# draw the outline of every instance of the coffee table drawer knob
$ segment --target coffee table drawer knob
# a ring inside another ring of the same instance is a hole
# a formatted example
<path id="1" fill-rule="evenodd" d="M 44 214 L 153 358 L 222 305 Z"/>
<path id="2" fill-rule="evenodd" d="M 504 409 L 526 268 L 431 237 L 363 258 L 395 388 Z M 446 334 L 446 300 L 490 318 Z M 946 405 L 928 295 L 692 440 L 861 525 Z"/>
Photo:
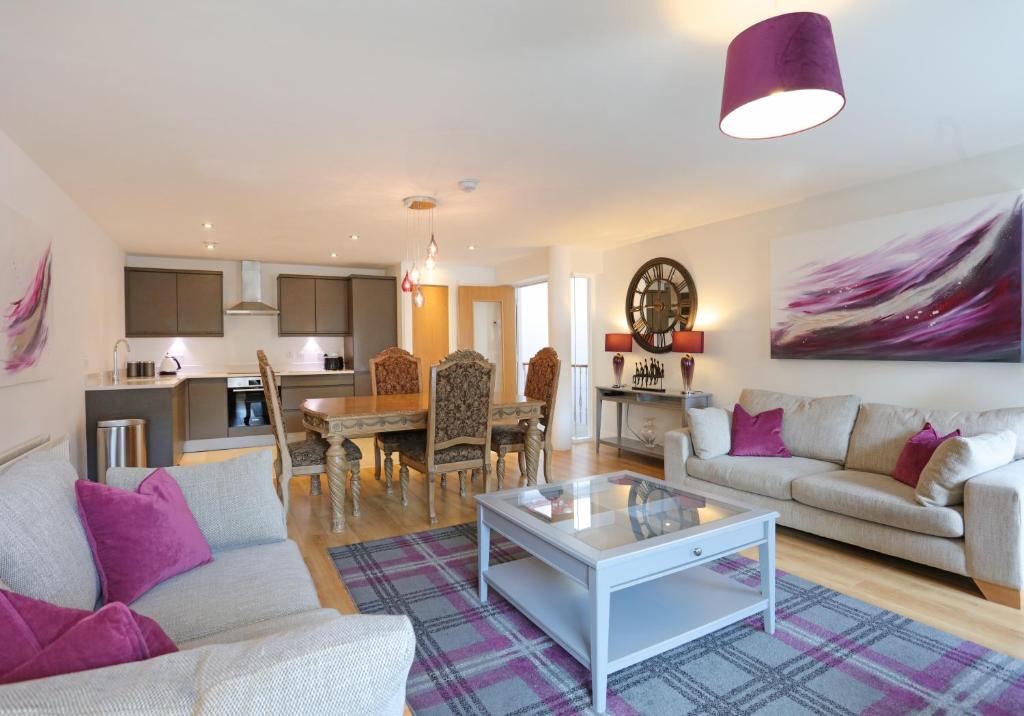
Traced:
<path id="1" fill-rule="evenodd" d="M 702 548 L 698 547 L 697 547 L 693 549 L 693 555 L 697 557 L 701 556 L 703 552 Z"/>

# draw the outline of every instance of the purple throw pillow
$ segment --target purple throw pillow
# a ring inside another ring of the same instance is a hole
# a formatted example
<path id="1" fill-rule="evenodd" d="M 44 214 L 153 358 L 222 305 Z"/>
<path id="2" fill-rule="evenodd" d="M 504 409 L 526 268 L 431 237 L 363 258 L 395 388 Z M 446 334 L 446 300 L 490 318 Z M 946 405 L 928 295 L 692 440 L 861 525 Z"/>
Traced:
<path id="1" fill-rule="evenodd" d="M 156 585 L 172 577 L 212 561 L 211 551 L 195 520 L 176 481 L 161 467 L 145 478 L 134 492 L 84 480 L 76 482 L 76 493 L 80 515 L 89 541 L 100 578 L 104 603 L 121 601 L 129 605 Z"/>
<path id="2" fill-rule="evenodd" d="M 893 474 L 893 478 L 912 487 L 916 488 L 922 471 L 939 445 L 943 442 L 953 437 L 958 437 L 962 434 L 958 429 L 944 436 L 939 436 L 930 423 L 926 422 L 922 430 L 908 439 L 903 448 L 899 457 Z"/>
<path id="3" fill-rule="evenodd" d="M 134 612 L 121 603 L 108 605 L 95 612 L 66 608 L 0 589 L 0 632 L 3 636 L 4 648 L 0 652 L 0 683 L 11 683 L 130 662 L 176 652 L 177 648 L 155 621 Z"/>
<path id="4" fill-rule="evenodd" d="M 734 408 L 731 435 L 732 445 L 729 454 L 733 456 L 791 457 L 791 453 L 783 442 L 781 435 L 784 412 L 782 408 L 770 410 L 752 416 L 737 403 Z"/>

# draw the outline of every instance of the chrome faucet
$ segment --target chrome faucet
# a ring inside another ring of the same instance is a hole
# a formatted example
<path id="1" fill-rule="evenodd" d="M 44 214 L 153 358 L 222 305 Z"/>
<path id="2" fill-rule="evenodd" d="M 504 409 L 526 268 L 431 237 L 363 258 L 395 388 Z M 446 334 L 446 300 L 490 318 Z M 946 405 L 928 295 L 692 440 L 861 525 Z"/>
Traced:
<path id="1" fill-rule="evenodd" d="M 120 381 L 119 360 L 118 349 L 122 342 L 130 355 L 131 349 L 129 344 L 125 338 L 122 338 L 115 342 L 113 350 L 113 366 L 112 381 L 116 383 Z"/>

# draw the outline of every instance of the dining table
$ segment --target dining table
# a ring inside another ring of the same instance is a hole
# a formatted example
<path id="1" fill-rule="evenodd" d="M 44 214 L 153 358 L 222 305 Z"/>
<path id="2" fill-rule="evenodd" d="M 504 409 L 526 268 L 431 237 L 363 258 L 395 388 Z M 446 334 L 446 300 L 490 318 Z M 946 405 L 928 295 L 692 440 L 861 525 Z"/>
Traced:
<path id="1" fill-rule="evenodd" d="M 305 431 L 321 435 L 330 444 L 326 454 L 326 466 L 330 489 L 333 533 L 344 531 L 346 493 L 345 476 L 348 466 L 343 445 L 345 439 L 374 436 L 379 433 L 423 429 L 427 428 L 429 405 L 429 393 L 415 393 L 306 399 L 301 406 Z M 523 421 L 526 427 L 524 445 L 527 480 L 530 485 L 536 485 L 542 440 L 539 422 L 542 416 L 543 401 L 511 393 L 494 395 L 491 413 L 494 423 L 511 423 Z M 359 517 L 360 481 L 358 473 L 352 475 L 353 516 Z M 385 469 L 386 489 L 391 492 L 392 471 Z M 487 475 L 484 475 L 483 484 L 486 491 Z"/>

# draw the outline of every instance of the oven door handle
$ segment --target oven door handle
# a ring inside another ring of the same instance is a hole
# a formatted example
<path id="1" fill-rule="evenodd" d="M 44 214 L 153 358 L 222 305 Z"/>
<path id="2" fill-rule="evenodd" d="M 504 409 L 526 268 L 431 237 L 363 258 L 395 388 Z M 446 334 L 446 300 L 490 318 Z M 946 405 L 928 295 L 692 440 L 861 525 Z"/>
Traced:
<path id="1" fill-rule="evenodd" d="M 229 392 L 263 392 L 263 388 L 257 387 L 252 387 L 248 388 L 228 388 Z"/>

